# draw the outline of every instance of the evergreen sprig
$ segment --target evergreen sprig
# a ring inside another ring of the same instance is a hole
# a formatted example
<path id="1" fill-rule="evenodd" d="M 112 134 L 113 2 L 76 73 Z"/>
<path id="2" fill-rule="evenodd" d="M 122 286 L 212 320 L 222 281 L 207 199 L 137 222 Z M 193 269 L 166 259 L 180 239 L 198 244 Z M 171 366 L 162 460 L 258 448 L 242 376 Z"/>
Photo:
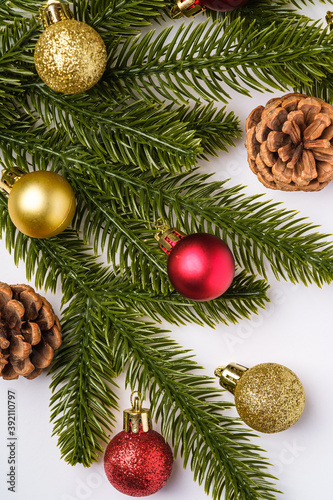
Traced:
<path id="1" fill-rule="evenodd" d="M 36 285 L 55 289 L 59 276 L 63 291 L 63 303 L 69 302 L 63 314 L 64 340 L 52 369 L 54 374 L 51 386 L 54 392 L 51 401 L 54 431 L 59 437 L 58 443 L 65 460 L 72 464 L 79 462 L 88 467 L 102 450 L 100 441 L 107 442 L 107 432 L 115 419 L 109 409 L 117 409 L 117 396 L 106 382 L 112 382 L 115 375 L 126 369 L 129 383 L 145 392 L 149 388 L 152 407 L 157 418 L 161 417 L 164 434 L 173 441 L 174 451 L 184 457 L 184 464 L 189 463 L 198 482 L 205 482 L 205 491 L 212 491 L 213 498 L 220 498 L 223 491 L 232 496 L 235 492 L 255 498 L 273 499 L 275 490 L 270 480 L 272 476 L 265 471 L 268 464 L 259 454 L 263 451 L 248 440 L 254 434 L 232 418 L 222 414 L 232 405 L 221 399 L 222 391 L 218 390 L 209 377 L 194 373 L 200 368 L 186 351 L 165 336 L 165 332 L 138 318 L 146 312 L 140 311 L 126 299 L 124 305 L 117 291 L 117 284 L 124 298 L 124 282 L 112 278 L 113 274 L 95 262 L 75 233 L 69 231 L 49 241 L 29 239 L 15 230 L 7 215 L 5 198 L 1 195 L 0 204 L 2 209 L 0 219 L 1 229 L 6 229 L 8 247 L 14 251 L 15 259 L 25 259 L 28 277 L 35 277 Z M 256 285 L 253 278 L 247 279 L 243 276 L 235 284 L 229 295 L 236 297 L 237 286 L 248 283 L 251 287 L 248 294 L 253 295 Z M 247 292 L 240 287 L 240 297 Z M 142 357 L 146 362 L 138 364 L 138 359 Z M 132 290 L 138 296 L 141 290 Z M 192 309 L 197 305 L 186 305 Z M 155 380 L 150 387 L 149 380 Z"/>
<path id="2" fill-rule="evenodd" d="M 263 28 L 258 28 L 255 21 L 248 25 L 240 16 L 232 20 L 226 19 L 212 23 L 208 20 L 197 25 L 183 23 L 175 32 L 170 42 L 166 41 L 172 32 L 172 27 L 168 27 L 154 37 L 154 33 L 150 31 L 141 37 L 137 36 L 128 39 L 119 47 L 115 47 L 111 52 L 106 77 L 110 86 L 114 86 L 123 93 L 134 96 L 137 94 L 148 100 L 161 98 L 182 101 L 194 98 L 193 87 L 198 98 L 222 100 L 226 102 L 230 97 L 227 90 L 232 89 L 244 95 L 250 95 L 250 89 L 263 90 L 277 89 L 282 91 L 287 87 L 311 90 L 315 82 L 319 82 L 332 73 L 332 53 L 331 49 L 333 33 L 329 34 L 327 28 L 323 30 L 319 24 L 303 16 L 298 19 L 286 20 L 280 23 L 273 23 Z"/>
<path id="3" fill-rule="evenodd" d="M 171 105 L 164 108 L 147 104 L 142 101 L 130 106 L 124 105 L 122 112 L 117 110 L 111 120 L 109 116 L 112 112 L 111 105 L 107 110 L 101 102 L 97 110 L 95 100 L 80 97 L 71 115 L 60 107 L 61 101 L 55 104 L 52 100 L 36 98 L 32 93 L 29 100 L 32 105 L 20 96 L 17 100 L 16 107 L 24 108 L 27 114 L 20 113 L 21 120 L 28 121 L 33 126 L 41 117 L 46 127 L 31 131 L 28 149 L 38 149 L 38 140 L 44 152 L 61 151 L 60 145 L 69 140 L 73 143 L 72 151 L 78 150 L 78 156 L 85 153 L 77 143 L 78 139 L 83 146 L 94 152 L 100 161 L 111 161 L 137 165 L 143 170 L 150 169 L 155 174 L 165 169 L 174 173 L 183 170 L 184 165 L 189 170 L 196 161 L 196 156 L 205 157 L 209 154 L 216 155 L 219 150 L 227 151 L 241 135 L 238 120 L 232 112 L 226 113 L 224 108 L 217 112 L 212 103 L 205 105 L 197 105 L 193 108 L 184 105 L 175 110 Z M 3 143 L 12 143 L 20 147 L 20 137 L 8 136 L 8 141 L 3 135 Z M 61 133 L 54 135 L 50 144 L 50 133 L 48 129 L 52 125 Z M 93 116 L 89 110 L 90 106 L 96 110 Z M 211 140 L 206 139 L 209 132 Z M 13 122 L 13 133 L 16 126 Z M 32 106 L 39 112 L 34 112 Z M 89 119 L 90 126 L 86 127 Z"/>
<path id="4" fill-rule="evenodd" d="M 169 0 L 76 0 L 72 5 L 76 18 L 95 27 L 105 41 L 109 55 L 107 71 L 99 84 L 83 95 L 60 95 L 47 88 L 38 78 L 33 63 L 33 48 L 42 30 L 36 18 L 40 6 L 31 0 L 4 0 L 0 6 L 0 143 L 3 167 L 18 166 L 24 170 L 53 169 L 68 178 L 76 193 L 78 206 L 72 230 L 49 240 L 31 240 L 17 231 L 9 219 L 6 197 L 0 193 L 0 227 L 16 263 L 24 259 L 28 279 L 34 279 L 36 287 L 53 290 L 62 285 L 64 340 L 52 368 L 52 419 L 62 455 L 68 463 L 88 466 L 99 458 L 118 411 L 115 377 L 124 370 L 130 387 L 148 393 L 156 418 L 160 418 L 164 434 L 214 499 L 239 500 L 274 500 L 276 491 L 260 448 L 248 441 L 254 434 L 224 412 L 230 407 L 210 377 L 204 376 L 192 356 L 146 319 L 165 320 L 176 325 L 192 322 L 214 326 L 219 322 L 230 324 L 259 311 L 268 302 L 266 279 L 257 279 L 254 273 L 265 275 L 269 265 L 276 276 L 302 283 L 331 283 L 333 275 L 333 247 L 326 236 L 294 212 L 256 196 L 245 197 L 241 187 L 215 181 L 193 170 L 196 161 L 227 150 L 240 135 L 239 122 L 232 112 L 216 108 L 212 100 L 228 101 L 230 88 L 248 96 L 253 88 L 263 90 L 295 88 L 332 100 L 332 35 L 317 23 L 288 7 L 287 0 L 255 0 L 233 13 L 212 15 L 217 19 L 165 28 L 157 36 L 152 29 L 141 35 L 141 29 L 156 21 L 161 23 L 167 18 Z M 160 217 L 188 232 L 207 231 L 229 241 L 239 268 L 233 284 L 221 298 L 205 303 L 192 302 L 175 293 L 166 276 L 166 258 L 153 238 L 155 220 Z M 99 263 L 98 254 L 102 248 L 113 267 L 109 269 Z"/>
<path id="5" fill-rule="evenodd" d="M 195 132 L 188 127 L 178 119 L 177 112 L 169 108 L 162 109 L 153 104 L 149 105 L 143 101 L 137 101 L 131 104 L 123 103 L 123 107 L 119 107 L 119 100 L 96 100 L 95 95 L 90 99 L 83 95 L 69 100 L 65 97 L 54 100 L 54 92 L 43 89 L 38 95 L 32 95 L 32 101 L 33 105 L 46 125 L 50 125 L 51 116 L 57 116 L 53 124 L 60 129 L 68 131 L 72 128 L 71 136 L 76 136 L 84 145 L 115 162 L 136 164 L 145 170 L 150 167 L 154 174 L 159 171 L 162 165 L 167 169 L 175 172 L 179 171 L 179 165 L 183 165 L 189 169 L 195 162 L 196 156 L 202 152 L 199 139 L 195 137 Z M 48 98 L 52 92 L 52 98 Z"/>
<path id="6" fill-rule="evenodd" d="M 333 274 L 333 245 L 327 242 L 327 235 L 315 232 L 316 227 L 307 222 L 305 218 L 297 218 L 296 212 L 280 208 L 278 203 L 260 200 L 260 196 L 245 197 L 240 186 L 227 188 L 224 182 L 210 181 L 210 174 L 182 173 L 175 176 L 169 173 L 161 174 L 152 179 L 150 173 L 119 164 L 107 164 L 78 145 L 65 148 L 57 134 L 53 136 L 41 129 L 40 143 L 36 132 L 33 140 L 24 139 L 17 133 L 0 131 L 0 136 L 5 154 L 4 160 L 7 167 L 17 164 L 29 171 L 29 159 L 32 154 L 34 166 L 44 170 L 47 164 L 56 170 L 65 173 L 78 194 L 77 224 L 78 228 L 85 222 L 82 227 L 86 240 L 94 239 L 96 252 L 99 244 L 113 264 L 117 264 L 119 255 L 122 272 L 134 282 L 141 281 L 143 287 L 152 286 L 155 292 L 169 290 L 169 284 L 166 273 L 165 260 L 153 238 L 154 228 L 152 224 L 160 217 L 189 234 L 195 232 L 207 230 L 230 242 L 237 263 L 251 273 L 258 272 L 266 277 L 265 258 L 270 265 L 275 276 L 297 282 L 322 284 L 331 282 Z"/>
<path id="7" fill-rule="evenodd" d="M 230 405 L 221 401 L 221 391 L 217 390 L 211 378 L 200 375 L 200 367 L 177 344 L 151 325 L 129 319 L 122 319 L 114 321 L 113 338 L 115 366 L 122 370 L 122 362 L 130 362 L 127 371 L 127 381 L 132 388 L 138 388 L 144 394 L 149 391 L 149 399 L 156 418 L 160 418 L 163 435 L 170 439 L 175 451 L 183 457 L 184 465 L 190 464 L 195 478 L 200 484 L 204 483 L 205 492 L 212 495 L 212 499 L 221 499 L 224 492 L 226 498 L 248 498 L 274 500 L 276 491 L 271 482 L 272 476 L 264 470 L 269 464 L 261 459 L 262 450 L 251 445 L 248 441 L 250 434 L 233 418 L 221 417 L 221 413 Z"/>

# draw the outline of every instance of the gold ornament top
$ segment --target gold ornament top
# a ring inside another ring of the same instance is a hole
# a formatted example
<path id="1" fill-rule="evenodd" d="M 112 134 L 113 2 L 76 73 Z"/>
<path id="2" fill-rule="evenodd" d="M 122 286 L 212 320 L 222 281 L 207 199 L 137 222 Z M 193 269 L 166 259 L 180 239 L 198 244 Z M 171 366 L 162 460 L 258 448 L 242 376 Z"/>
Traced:
<path id="1" fill-rule="evenodd" d="M 132 408 L 124 410 L 123 414 L 124 422 L 124 431 L 129 432 L 137 433 L 141 430 L 147 432 L 152 429 L 151 413 L 150 409 L 142 408 L 141 401 L 141 395 L 139 392 L 137 397 L 136 395 L 133 402 L 133 394 L 139 391 L 134 391 L 131 396 L 131 402 Z"/>
<path id="2" fill-rule="evenodd" d="M 206 10 L 206 7 L 199 4 L 198 0 L 177 0 L 176 5 L 173 6 L 170 12 L 170 14 L 173 19 L 178 19 L 184 16 L 189 18 L 194 17 L 199 14 Z"/>
<path id="3" fill-rule="evenodd" d="M 249 369 L 245 367 L 236 363 L 231 363 L 224 367 L 219 367 L 215 369 L 215 375 L 220 378 L 219 382 L 222 387 L 226 389 L 233 394 L 235 394 L 236 387 L 239 380 L 244 373 Z"/>
<path id="4" fill-rule="evenodd" d="M 24 175 L 25 175 L 25 172 L 16 167 L 13 167 L 7 170 L 6 169 L 2 170 L 1 174 L 0 187 L 2 189 L 8 194 L 11 192 L 12 188 L 17 181 Z"/>
<path id="5" fill-rule="evenodd" d="M 39 19 L 43 22 L 44 28 L 46 28 L 51 25 L 64 20 L 73 18 L 73 16 L 68 6 L 68 5 L 59 2 L 55 0 L 49 0 L 46 6 L 42 7 L 39 12 Z"/>
<path id="6" fill-rule="evenodd" d="M 246 371 L 241 377 L 237 383 L 235 391 L 235 403 L 239 415 L 246 424 L 258 431 L 265 433 L 276 433 L 287 429 L 296 423 L 300 417 L 303 411 L 305 403 L 305 396 L 303 387 L 299 379 L 291 370 L 284 366 L 274 363 L 264 363 L 255 366 Z"/>
<path id="7" fill-rule="evenodd" d="M 169 255 L 171 251 L 176 244 L 179 240 L 186 236 L 185 233 L 175 228 L 170 228 L 169 224 L 161 218 L 159 218 L 155 223 L 156 228 L 158 231 L 154 236 L 157 241 L 162 249 Z"/>

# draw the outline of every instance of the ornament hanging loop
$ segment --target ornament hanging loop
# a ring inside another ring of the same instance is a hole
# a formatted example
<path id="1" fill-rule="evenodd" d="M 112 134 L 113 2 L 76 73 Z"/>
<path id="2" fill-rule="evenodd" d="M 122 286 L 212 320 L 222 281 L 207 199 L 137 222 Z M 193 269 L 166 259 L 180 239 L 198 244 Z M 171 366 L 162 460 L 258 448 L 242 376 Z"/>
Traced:
<path id="1" fill-rule="evenodd" d="M 124 410 L 123 414 L 124 430 L 127 432 L 137 433 L 141 431 L 146 432 L 152 429 L 151 413 L 150 409 L 142 408 L 142 394 L 138 391 L 133 391 L 130 398 L 132 408 Z M 133 394 L 139 394 L 133 399 Z"/>
<path id="2" fill-rule="evenodd" d="M 142 400 L 142 394 L 138 391 L 133 391 L 131 394 L 130 399 L 131 405 L 133 410 L 139 412 L 141 408 Z M 139 395 L 135 397 L 133 403 L 133 398 L 134 394 L 135 394 Z"/>
<path id="3" fill-rule="evenodd" d="M 162 218 L 158 218 L 155 222 L 154 224 L 158 232 L 158 234 L 162 234 L 163 233 L 170 228 L 170 227 L 167 221 L 166 223 Z"/>

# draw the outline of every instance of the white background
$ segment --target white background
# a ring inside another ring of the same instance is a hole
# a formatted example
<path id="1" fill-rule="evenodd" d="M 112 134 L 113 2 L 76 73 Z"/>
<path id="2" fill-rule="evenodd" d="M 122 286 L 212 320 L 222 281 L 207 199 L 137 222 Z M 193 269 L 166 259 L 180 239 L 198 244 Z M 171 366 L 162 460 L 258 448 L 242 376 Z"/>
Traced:
<path id="1" fill-rule="evenodd" d="M 285 494 L 278 499 L 295 500 L 332 499 L 331 474 L 333 462 L 331 454 L 333 399 L 331 386 L 332 372 L 331 353 L 333 345 L 331 335 L 333 286 L 324 286 L 321 290 L 314 285 L 308 287 L 277 281 L 270 275 L 270 305 L 251 320 L 244 320 L 237 325 L 228 327 L 221 325 L 214 329 L 190 325 L 182 328 L 172 328 L 172 337 L 187 348 L 192 348 L 197 355 L 197 362 L 206 367 L 206 375 L 212 375 L 216 366 L 234 361 L 249 367 L 262 362 L 276 362 L 288 366 L 300 377 L 306 391 L 306 407 L 303 415 L 297 424 L 287 431 L 274 435 L 261 435 L 255 442 L 267 451 L 271 463 L 275 464 L 271 471 L 280 478 L 278 486 Z M 87 470 L 81 466 L 72 467 L 61 460 L 56 437 L 51 437 L 52 427 L 49 421 L 50 378 L 43 375 L 31 382 L 23 378 L 10 382 L 0 380 L 0 499 L 31 500 L 124 500 L 124 496 L 109 484 L 104 474 L 102 460 Z M 315 223 L 321 225 L 321 231 L 333 234 L 333 182 L 320 193 L 287 193 L 269 190 L 267 198 L 284 202 L 285 207 L 295 209 Z M 201 166 L 204 171 L 216 172 L 216 179 L 231 178 L 231 184 L 245 184 L 247 194 L 263 193 L 267 192 L 248 168 L 243 138 L 231 152 Z M 203 500 L 207 498 L 202 487 L 193 481 L 192 471 L 183 469 L 182 459 L 177 459 L 169 482 L 153 499 L 160 500 L 188 499 Z M 17 399 L 17 491 L 13 493 L 7 490 L 6 480 L 8 451 L 6 447 L 7 429 L 6 413 L 8 388 L 15 390 Z M 12 256 L 7 253 L 4 242 L 0 242 L 1 262 L 0 281 L 11 283 L 26 282 L 24 266 L 15 267 Z M 274 95 L 254 93 L 252 99 L 235 94 L 229 106 L 240 118 L 243 129 L 248 113 L 256 106 L 265 102 Z M 302 10 L 315 19 L 324 19 L 326 8 L 316 0 L 316 5 Z M 124 390 L 124 378 L 119 378 L 120 408 L 129 407 L 129 392 Z M 45 294 L 60 315 L 61 290 L 55 295 Z M 115 434 L 122 429 L 122 417 L 119 413 Z"/>

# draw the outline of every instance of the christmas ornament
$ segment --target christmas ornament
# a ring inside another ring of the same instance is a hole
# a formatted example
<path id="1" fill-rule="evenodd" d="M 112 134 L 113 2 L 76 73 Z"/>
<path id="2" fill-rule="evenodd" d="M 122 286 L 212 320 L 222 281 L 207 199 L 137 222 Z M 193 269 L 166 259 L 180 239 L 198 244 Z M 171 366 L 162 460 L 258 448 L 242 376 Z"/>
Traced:
<path id="1" fill-rule="evenodd" d="M 266 105 L 255 108 L 248 117 L 246 123 L 246 145 L 248 152 L 248 159 L 251 169 L 265 186 L 269 188 L 290 191 L 318 191 L 325 187 L 333 178 L 333 107 L 319 98 L 309 97 L 303 94 L 288 94 L 279 98 L 271 99 Z"/>
<path id="2" fill-rule="evenodd" d="M 132 496 L 148 496 L 160 490 L 168 480 L 172 470 L 173 458 L 171 449 L 160 434 L 152 430 L 151 414 L 150 409 L 142 408 L 138 395 L 132 402 L 133 393 L 131 397 L 132 408 L 124 411 L 124 429 L 113 438 L 107 447 L 104 458 L 104 465 L 106 474 L 111 484 L 122 493 Z"/>
<path id="3" fill-rule="evenodd" d="M 258 431 L 265 433 L 276 433 L 287 429 L 296 423 L 302 414 L 305 403 L 304 389 L 298 377 L 287 367 L 274 363 L 265 363 L 257 365 L 249 369 L 235 363 L 231 363 L 225 367 L 218 367 L 215 371 L 215 375 L 220 377 L 220 385 L 235 395 L 235 405 L 240 416 L 247 425 Z"/>
<path id="4" fill-rule="evenodd" d="M 248 0 L 182 0 L 177 0 L 176 4 L 171 10 L 170 14 L 173 19 L 177 19 L 183 17 L 193 17 L 198 14 L 202 12 L 208 8 L 212 10 L 225 12 L 228 11 L 233 11 L 241 7 L 246 4 Z"/>
<path id="5" fill-rule="evenodd" d="M 227 245 L 219 238 L 213 235 L 206 233 L 202 233 L 192 234 L 187 236 L 177 229 L 168 229 L 164 226 L 161 226 L 160 230 L 155 236 L 161 247 L 169 256 L 167 266 L 168 276 L 174 288 L 182 295 L 187 298 L 197 301 L 206 301 L 214 299 L 223 294 L 229 287 L 233 281 L 235 269 L 235 265 L 233 256 Z"/>
<path id="6" fill-rule="evenodd" d="M 326 16 L 325 18 L 330 30 L 331 31 L 332 31 L 333 23 L 333 12 L 329 11 L 327 11 Z"/>
<path id="7" fill-rule="evenodd" d="M 26 174 L 19 169 L 13 168 L 9 170 L 3 170 L 0 185 L 9 194 L 8 201 L 8 209 L 10 217 L 13 223 L 20 231 L 28 236 L 35 238 L 48 238 L 56 235 L 62 232 L 72 221 L 75 211 L 76 205 L 74 192 L 68 182 L 62 176 L 50 171 L 41 171 L 31 172 Z"/>
<path id="8" fill-rule="evenodd" d="M 54 351 L 62 344 L 61 327 L 59 321 L 48 301 L 35 292 L 33 288 L 27 285 L 9 285 L 0 282 L 0 375 L 3 379 L 10 380 L 16 379 L 21 375 L 28 379 L 33 379 L 40 375 L 43 369 L 49 366 L 54 356 Z"/>
<path id="9" fill-rule="evenodd" d="M 37 73 L 46 85 L 56 91 L 69 94 L 74 94 L 86 91 L 95 85 L 103 75 L 106 66 L 107 58 L 106 47 L 100 35 L 92 28 L 85 23 L 74 20 L 68 6 L 57 1 L 49 0 L 46 7 L 42 10 L 41 17 L 45 30 L 36 44 L 34 57 Z"/>

